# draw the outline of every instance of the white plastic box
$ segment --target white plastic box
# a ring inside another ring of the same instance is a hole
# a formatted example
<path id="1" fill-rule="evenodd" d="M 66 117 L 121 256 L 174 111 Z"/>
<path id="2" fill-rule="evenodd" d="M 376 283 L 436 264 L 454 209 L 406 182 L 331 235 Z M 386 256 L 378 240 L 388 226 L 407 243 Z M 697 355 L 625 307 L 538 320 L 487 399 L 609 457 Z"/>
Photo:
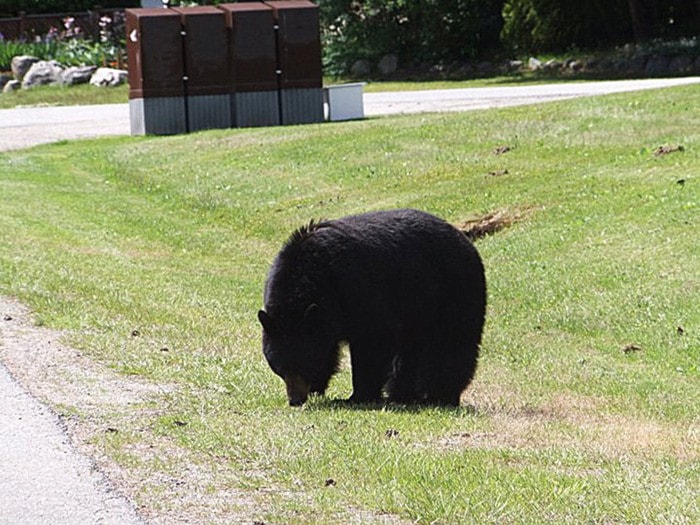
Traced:
<path id="1" fill-rule="evenodd" d="M 338 121 L 360 119 L 364 118 L 363 91 L 364 83 L 349 83 L 324 87 L 324 101 L 327 106 L 328 115 L 327 118 L 330 121 Z"/>

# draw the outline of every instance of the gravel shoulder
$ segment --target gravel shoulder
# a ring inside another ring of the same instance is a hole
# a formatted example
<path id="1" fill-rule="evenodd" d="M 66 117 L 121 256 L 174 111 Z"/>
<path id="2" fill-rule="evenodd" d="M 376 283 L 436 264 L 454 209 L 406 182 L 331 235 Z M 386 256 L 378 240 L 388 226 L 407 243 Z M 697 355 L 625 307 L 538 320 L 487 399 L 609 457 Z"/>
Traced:
<path id="1" fill-rule="evenodd" d="M 57 415 L 36 400 L 14 381 L 5 367 L 0 364 L 0 396 L 3 400 L 0 415 L 0 467 L 3 472 L 0 487 L 2 513 L 0 523 L 17 524 L 59 523 L 68 524 L 138 524 L 143 523 L 130 503 L 115 491 L 106 478 L 88 458 L 75 450 L 61 421 Z"/>
<path id="2" fill-rule="evenodd" d="M 60 333 L 33 325 L 28 311 L 15 301 L 0 296 L 0 444 L 0 509 L 0 524 L 37 524 L 42 523 L 135 525 L 144 523 L 131 503 L 116 490 L 97 461 L 75 447 L 81 442 L 69 421 L 42 403 L 76 405 L 87 401 L 89 405 L 114 404 L 113 394 L 119 404 L 127 402 L 127 397 L 135 398 L 142 394 L 126 383 L 89 363 L 82 363 L 79 353 L 59 344 Z M 107 383 L 98 384 L 102 377 Z"/>

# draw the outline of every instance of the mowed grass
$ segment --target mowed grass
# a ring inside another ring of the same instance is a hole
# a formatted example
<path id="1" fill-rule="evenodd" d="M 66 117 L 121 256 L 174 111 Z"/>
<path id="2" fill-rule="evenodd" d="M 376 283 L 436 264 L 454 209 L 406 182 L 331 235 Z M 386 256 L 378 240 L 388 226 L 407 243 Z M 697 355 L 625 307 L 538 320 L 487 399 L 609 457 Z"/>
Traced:
<path id="1" fill-rule="evenodd" d="M 700 123 L 699 87 L 693 86 L 500 110 L 381 118 L 355 122 L 279 128 L 215 131 L 176 137 L 123 138 L 63 143 L 0 155 L 0 293 L 17 297 L 35 311 L 39 323 L 70 331 L 68 341 L 87 357 L 123 373 L 163 385 L 163 396 L 105 423 L 119 432 L 95 432 L 91 442 L 125 468 L 138 504 L 146 515 L 219 523 L 700 523 Z M 513 226 L 477 242 L 488 275 L 489 307 L 479 369 L 458 410 L 394 406 L 349 408 L 335 401 L 351 394 L 348 366 L 333 380 L 326 399 L 314 399 L 301 409 L 287 408 L 284 386 L 263 360 L 256 316 L 268 265 L 291 231 L 311 219 L 395 207 L 423 208 L 456 223 L 496 210 L 521 218 Z M 683 146 L 682 151 L 654 156 L 658 146 Z M 81 417 L 86 407 L 64 407 Z"/>
<path id="2" fill-rule="evenodd" d="M 112 88 L 98 87 L 86 84 L 75 86 L 40 86 L 29 89 L 21 89 L 7 93 L 0 93 L 0 109 L 20 107 L 62 106 L 128 103 L 128 86 L 124 85 Z"/>

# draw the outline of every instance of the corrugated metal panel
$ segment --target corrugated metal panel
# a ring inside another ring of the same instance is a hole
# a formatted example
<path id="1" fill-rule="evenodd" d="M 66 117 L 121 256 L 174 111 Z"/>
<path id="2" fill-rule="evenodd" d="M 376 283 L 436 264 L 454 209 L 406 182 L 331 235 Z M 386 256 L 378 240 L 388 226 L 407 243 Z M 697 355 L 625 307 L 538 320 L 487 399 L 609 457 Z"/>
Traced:
<path id="1" fill-rule="evenodd" d="M 324 118 L 323 103 L 323 90 L 319 88 L 309 88 L 307 89 L 289 89 L 281 91 L 282 117 L 282 124 L 286 125 L 295 124 L 301 124 L 323 122 Z"/>
<path id="2" fill-rule="evenodd" d="M 260 92 L 248 92 L 238 93 L 231 95 L 232 105 L 232 127 L 246 127 L 269 126 L 279 125 L 279 100 L 277 91 L 262 91 Z"/>
<path id="3" fill-rule="evenodd" d="M 224 95 L 213 95 L 191 96 L 187 98 L 188 122 L 189 132 L 210 129 L 224 129 L 230 127 L 230 95 L 226 94 Z"/>
<path id="4" fill-rule="evenodd" d="M 157 97 L 155 98 L 136 98 L 129 101 L 130 108 L 131 130 L 132 135 L 153 134 L 160 135 L 186 133 L 185 102 L 184 97 Z"/>
<path id="5" fill-rule="evenodd" d="M 145 135 L 145 122 L 144 117 L 143 98 L 129 99 L 130 123 L 130 129 L 131 135 Z"/>

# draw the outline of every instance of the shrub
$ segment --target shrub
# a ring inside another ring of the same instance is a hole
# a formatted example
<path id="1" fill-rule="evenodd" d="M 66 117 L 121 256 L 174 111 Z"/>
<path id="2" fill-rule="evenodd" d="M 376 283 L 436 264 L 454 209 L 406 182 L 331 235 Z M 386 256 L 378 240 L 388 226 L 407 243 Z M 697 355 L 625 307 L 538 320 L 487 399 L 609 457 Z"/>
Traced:
<path id="1" fill-rule="evenodd" d="M 547 0 L 508 0 L 504 8 L 504 25 L 502 36 L 504 44 L 510 49 L 528 52 L 561 51 L 573 48 L 590 49 L 629 41 L 633 36 L 628 10 L 627 0 L 592 0 L 588 2 Z"/>
<path id="2" fill-rule="evenodd" d="M 11 61 L 13 57 L 20 55 L 29 55 L 34 56 L 43 60 L 48 60 L 53 58 L 57 52 L 58 43 L 54 42 L 47 42 L 43 41 L 37 42 L 0 41 L 0 71 L 9 71 L 11 68 Z"/>
<path id="3" fill-rule="evenodd" d="M 320 7 L 325 69 L 328 74 L 345 74 L 355 60 L 365 58 L 375 61 L 387 53 L 396 53 L 404 64 L 427 62 L 447 62 L 474 57 L 487 50 L 499 47 L 499 34 L 501 27 L 501 8 L 504 0 L 318 0 Z"/>
<path id="4" fill-rule="evenodd" d="M 112 17 L 104 16 L 100 19 L 100 35 L 97 41 L 84 38 L 79 28 L 75 26 L 72 18 L 68 17 L 63 20 L 63 29 L 53 28 L 44 36 L 28 42 L 8 41 L 0 40 L 0 71 L 9 70 L 12 58 L 18 55 L 31 55 L 43 60 L 55 60 L 66 66 L 91 65 L 100 65 L 117 61 L 120 55 L 123 55 L 125 47 L 124 31 L 124 15 L 120 13 L 114 13 Z"/>
<path id="5" fill-rule="evenodd" d="M 571 48 L 590 49 L 614 46 L 633 41 L 637 38 L 650 38 L 659 37 L 670 39 L 696 35 L 697 25 L 700 20 L 700 6 L 693 0 L 667 0 L 663 2 L 640 2 L 647 7 L 643 17 L 644 35 L 639 34 L 639 26 L 636 34 L 633 25 L 630 0 L 590 0 L 586 3 L 575 0 L 507 0 L 503 10 L 504 25 L 501 36 L 505 46 L 513 51 L 530 52 L 566 51 Z"/>

